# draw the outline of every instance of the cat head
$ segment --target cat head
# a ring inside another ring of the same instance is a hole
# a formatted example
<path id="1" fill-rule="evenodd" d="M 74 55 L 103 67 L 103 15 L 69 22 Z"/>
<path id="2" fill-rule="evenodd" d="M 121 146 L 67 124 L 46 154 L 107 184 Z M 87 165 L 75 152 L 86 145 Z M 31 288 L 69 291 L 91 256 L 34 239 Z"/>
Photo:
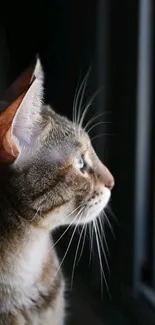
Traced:
<path id="1" fill-rule="evenodd" d="M 35 73 L 35 79 L 20 104 L 11 122 L 11 125 L 3 133 L 2 141 L 3 151 L 1 158 L 6 166 L 9 162 L 5 189 L 8 196 L 14 202 L 14 206 L 22 217 L 32 223 L 49 230 L 53 229 L 61 225 L 72 223 L 85 223 L 91 221 L 101 213 L 108 203 L 114 183 L 113 177 L 107 168 L 102 163 L 97 156 L 93 148 L 89 137 L 82 127 L 64 117 L 59 115 L 43 102 L 43 74 L 38 61 Z"/>

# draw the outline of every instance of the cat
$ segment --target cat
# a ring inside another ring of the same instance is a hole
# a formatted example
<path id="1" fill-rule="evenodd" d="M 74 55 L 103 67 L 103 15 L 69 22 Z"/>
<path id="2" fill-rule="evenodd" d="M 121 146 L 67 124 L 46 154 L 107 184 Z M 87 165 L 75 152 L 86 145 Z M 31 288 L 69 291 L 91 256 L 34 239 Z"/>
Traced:
<path id="1" fill-rule="evenodd" d="M 114 183 L 114 179 L 110 172 L 102 163 L 97 156 L 93 148 L 89 137 L 80 124 L 77 124 L 58 114 L 50 107 L 43 102 L 43 94 L 44 90 L 43 83 L 44 77 L 43 70 L 38 60 L 35 72 L 35 78 L 21 102 L 15 114 L 9 127 L 3 126 L 3 134 L 0 138 L 3 153 L 0 157 L 1 161 L 0 208 L 0 325 L 63 325 L 65 321 L 65 282 L 51 237 L 51 232 L 62 225 L 75 224 L 83 224 L 95 219 L 108 203 Z M 0 132 L 2 134 L 2 124 Z"/>

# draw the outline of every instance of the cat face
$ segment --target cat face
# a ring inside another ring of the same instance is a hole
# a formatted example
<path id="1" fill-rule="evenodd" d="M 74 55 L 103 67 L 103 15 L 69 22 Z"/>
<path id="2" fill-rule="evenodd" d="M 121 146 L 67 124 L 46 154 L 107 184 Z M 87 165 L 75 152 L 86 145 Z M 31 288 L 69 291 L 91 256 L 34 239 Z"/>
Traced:
<path id="1" fill-rule="evenodd" d="M 113 177 L 97 156 L 91 144 L 89 136 L 80 126 L 57 114 L 49 107 L 42 104 L 42 74 L 35 80 L 23 100 L 13 120 L 11 127 L 7 132 L 3 142 L 4 148 L 8 153 L 15 157 L 13 162 L 9 168 L 8 177 L 9 186 L 13 189 L 15 204 L 23 217 L 40 227 L 50 230 L 62 225 L 72 223 L 77 224 L 86 223 L 97 217 L 103 210 L 109 201 L 114 181 Z"/>

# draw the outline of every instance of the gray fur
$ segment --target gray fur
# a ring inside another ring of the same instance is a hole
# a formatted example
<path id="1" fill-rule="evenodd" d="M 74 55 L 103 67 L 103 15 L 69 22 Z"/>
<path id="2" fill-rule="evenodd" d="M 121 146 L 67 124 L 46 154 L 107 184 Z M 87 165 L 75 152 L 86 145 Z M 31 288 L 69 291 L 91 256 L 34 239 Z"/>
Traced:
<path id="1" fill-rule="evenodd" d="M 62 276 L 58 266 L 58 260 L 54 249 L 49 248 L 49 237 L 50 231 L 64 224 L 77 223 L 85 223 L 95 218 L 101 212 L 108 201 L 105 190 L 113 180 L 110 173 L 98 158 L 92 147 L 88 136 L 84 130 L 64 117 L 57 114 L 49 107 L 42 104 L 42 79 L 37 69 L 39 77 L 26 96 L 18 110 L 12 124 L 11 135 L 20 153 L 13 163 L 1 171 L 0 202 L 0 316 L 0 324 L 40 325 L 40 319 L 44 320 L 44 325 L 49 325 L 49 317 L 53 317 L 51 324 L 56 325 L 63 325 L 64 311 L 63 292 L 64 284 Z M 31 272 L 28 279 L 25 270 L 25 261 L 27 257 L 33 272 L 33 260 L 31 256 L 34 251 L 38 265 L 38 274 L 31 286 L 32 291 L 27 289 L 31 278 Z M 40 258 L 35 253 L 39 254 L 41 239 L 45 247 L 47 258 L 44 262 L 44 254 Z M 84 169 L 78 168 L 78 156 L 83 158 L 85 165 Z M 17 282 L 16 274 L 20 270 L 18 288 L 12 284 Z M 34 292 L 37 298 L 34 302 Z"/>

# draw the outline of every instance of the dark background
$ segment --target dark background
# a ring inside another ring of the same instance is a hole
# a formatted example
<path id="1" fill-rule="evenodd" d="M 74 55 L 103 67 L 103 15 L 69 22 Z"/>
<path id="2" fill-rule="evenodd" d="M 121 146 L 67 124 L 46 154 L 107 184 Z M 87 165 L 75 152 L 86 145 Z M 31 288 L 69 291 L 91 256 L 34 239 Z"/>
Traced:
<path id="1" fill-rule="evenodd" d="M 143 65 L 139 67 L 140 57 L 139 45 L 141 32 L 140 18 L 141 8 L 144 1 L 110 0 L 73 0 L 54 0 L 35 4 L 34 1 L 18 4 L 15 0 L 10 8 L 4 8 L 2 15 L 0 33 L 0 67 L 1 71 L 0 88 L 1 92 L 27 67 L 37 52 L 39 52 L 45 73 L 45 98 L 57 111 L 71 117 L 73 100 L 79 79 L 84 77 L 90 66 L 92 67 L 85 98 L 94 93 L 101 85 L 103 87 L 89 113 L 88 117 L 97 112 L 105 112 L 105 121 L 112 122 L 106 130 L 104 124 L 95 128 L 93 134 L 107 133 L 111 135 L 95 139 L 94 145 L 99 155 L 115 176 L 116 185 L 113 191 L 111 206 L 119 222 L 115 222 L 113 217 L 109 215 L 115 234 L 115 240 L 106 225 L 106 232 L 110 253 L 109 261 L 111 276 L 106 272 L 111 298 L 104 289 L 104 307 L 100 292 L 99 262 L 95 245 L 93 259 L 89 267 L 89 239 L 86 238 L 83 254 L 81 260 L 76 269 L 93 294 L 100 310 L 99 314 L 105 313 L 109 324 L 127 324 L 131 319 L 131 324 L 155 324 L 155 317 L 153 313 L 155 297 L 153 281 L 155 265 L 153 226 L 155 231 L 154 214 L 154 112 L 154 97 L 150 91 L 148 96 L 150 100 L 148 106 L 143 108 L 150 111 L 149 137 L 144 134 L 144 139 L 149 138 L 148 145 L 151 150 L 146 152 L 143 150 L 141 158 L 148 156 L 146 173 L 147 185 L 144 194 L 148 204 L 144 206 L 142 196 L 143 220 L 138 207 L 138 177 L 140 168 L 143 176 L 143 165 L 136 163 L 142 160 L 138 155 L 139 149 L 138 134 L 143 125 L 139 125 L 141 111 L 139 107 L 140 79 L 139 75 Z M 152 24 L 150 28 L 150 44 L 146 44 L 152 56 L 148 56 L 151 66 L 148 70 L 149 87 L 153 90 L 154 80 L 154 26 L 153 18 L 155 6 L 153 1 L 149 0 L 151 11 L 150 20 Z M 67 257 L 68 263 L 72 265 L 80 232 L 77 231 Z M 64 253 L 73 231 L 69 231 L 59 245 L 60 253 Z M 139 258 L 142 254 L 144 245 L 146 254 L 143 258 Z M 150 299 L 150 290 L 154 297 Z M 146 227 L 141 228 L 141 221 Z M 144 30 L 144 44 L 146 42 Z M 55 235 L 60 236 L 61 231 Z"/>

